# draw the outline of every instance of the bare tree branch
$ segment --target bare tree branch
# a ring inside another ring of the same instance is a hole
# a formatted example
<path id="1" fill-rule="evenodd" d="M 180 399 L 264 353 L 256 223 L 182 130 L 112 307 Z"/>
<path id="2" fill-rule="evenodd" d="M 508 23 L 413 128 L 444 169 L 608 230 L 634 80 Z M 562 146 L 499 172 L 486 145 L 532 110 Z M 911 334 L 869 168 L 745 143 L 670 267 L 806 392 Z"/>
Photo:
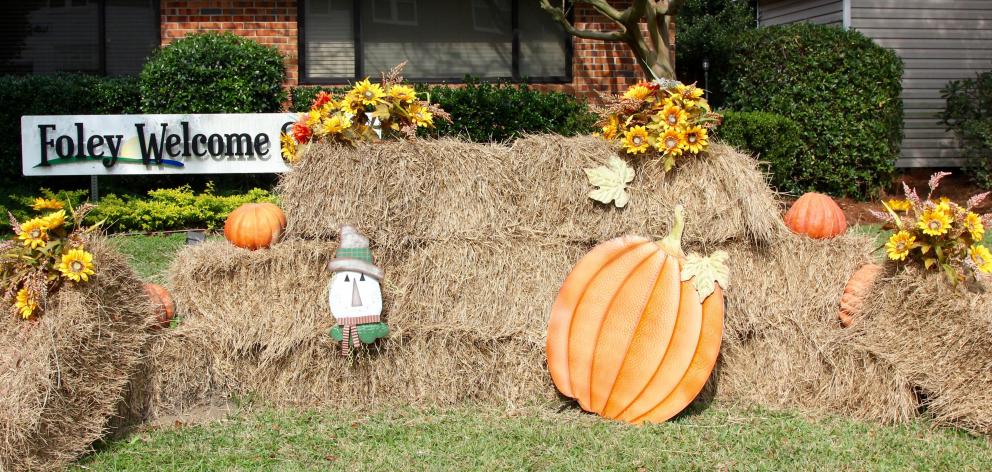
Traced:
<path id="1" fill-rule="evenodd" d="M 549 0 L 540 0 L 542 9 L 553 17 L 569 34 L 580 38 L 607 41 L 624 41 L 625 31 L 595 31 L 575 28 L 573 24 L 568 19 L 562 8 L 552 6 Z"/>

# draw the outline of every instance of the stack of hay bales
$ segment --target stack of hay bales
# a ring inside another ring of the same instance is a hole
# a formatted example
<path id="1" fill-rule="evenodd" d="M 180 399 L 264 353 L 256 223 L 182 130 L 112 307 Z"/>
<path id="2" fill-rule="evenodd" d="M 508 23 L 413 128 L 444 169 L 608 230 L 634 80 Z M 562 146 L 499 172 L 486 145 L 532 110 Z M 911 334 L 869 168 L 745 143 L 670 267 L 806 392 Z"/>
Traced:
<path id="1" fill-rule="evenodd" d="M 75 286 L 67 283 L 48 301 L 45 310 L 36 323 L 8 316 L 0 317 L 0 470 L 57 470 L 89 448 L 92 442 L 103 436 L 118 410 L 120 402 L 147 342 L 152 310 L 139 280 L 125 261 L 102 241 L 94 241 L 89 248 L 93 253 L 98 272 L 88 283 Z"/>
<path id="2" fill-rule="evenodd" d="M 512 146 L 472 144 L 451 140 L 383 143 L 352 148 L 337 146 L 312 147 L 307 157 L 283 178 L 278 191 L 289 220 L 288 241 L 267 250 L 250 252 L 219 242 L 185 250 L 171 267 L 171 281 L 185 321 L 163 341 L 156 357 L 173 361 L 156 365 L 153 375 L 157 411 L 168 412 L 232 392 L 253 393 L 276 405 L 404 403 L 423 406 L 444 405 L 469 400 L 513 404 L 556 398 L 544 361 L 545 324 L 557 290 L 574 263 L 596 243 L 628 233 L 660 238 L 667 232 L 673 206 L 683 203 L 687 213 L 686 248 L 706 252 L 721 248 L 731 251 L 733 262 L 723 357 L 712 391 L 718 398 L 888 421 L 903 419 L 915 413 L 916 404 L 909 384 L 895 373 L 891 363 L 847 341 L 836 320 L 837 301 L 849 274 L 870 257 L 871 241 L 857 235 L 817 242 L 790 234 L 781 221 L 780 208 L 755 159 L 715 142 L 707 159 L 688 159 L 666 175 L 653 160 L 633 162 L 637 175 L 630 188 L 631 201 L 624 210 L 592 202 L 584 170 L 605 163 L 615 150 L 599 138 L 538 136 L 517 140 Z M 341 358 L 326 332 L 334 323 L 326 303 L 327 261 L 333 256 L 338 228 L 352 223 L 371 238 L 374 258 L 386 270 L 384 315 L 393 332 L 389 340 L 354 358 Z"/>

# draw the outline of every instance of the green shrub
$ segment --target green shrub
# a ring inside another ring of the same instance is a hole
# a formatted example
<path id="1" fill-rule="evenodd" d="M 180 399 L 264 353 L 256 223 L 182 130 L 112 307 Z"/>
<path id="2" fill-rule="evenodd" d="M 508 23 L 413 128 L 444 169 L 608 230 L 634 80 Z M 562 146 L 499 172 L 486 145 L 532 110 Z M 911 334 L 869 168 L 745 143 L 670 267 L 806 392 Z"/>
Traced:
<path id="1" fill-rule="evenodd" d="M 724 118 L 723 123 L 716 129 L 716 135 L 725 142 L 755 155 L 762 161 L 768 163 L 772 186 L 780 191 L 797 193 L 803 190 L 796 185 L 797 176 L 802 170 L 802 165 L 809 151 L 803 140 L 801 129 L 793 120 L 777 114 L 761 112 L 744 112 L 722 111 Z"/>
<path id="2" fill-rule="evenodd" d="M 553 133 L 569 136 L 590 133 L 597 118 L 584 101 L 566 93 L 538 91 L 525 85 L 482 83 L 470 79 L 465 86 L 454 88 L 443 86 L 421 87 L 421 91 L 427 94 L 432 102 L 437 103 L 452 116 L 452 123 L 435 120 L 437 127 L 433 134 L 437 136 L 460 136 L 474 142 L 506 141 L 526 133 Z"/>
<path id="3" fill-rule="evenodd" d="M 708 99 L 711 106 L 720 107 L 724 103 L 725 95 L 720 79 L 726 77 L 730 60 L 739 36 L 744 32 L 755 28 L 755 11 L 750 2 L 735 0 L 686 0 L 679 12 L 677 23 L 676 60 L 677 78 L 684 83 L 696 83 L 701 89 L 705 85 L 710 93 Z M 704 81 L 703 59 L 708 59 L 710 64 L 708 81 Z"/>
<path id="4" fill-rule="evenodd" d="M 0 183 L 22 178 L 20 123 L 21 116 L 26 115 L 105 114 L 136 113 L 140 102 L 139 89 L 137 79 L 132 77 L 110 78 L 79 74 L 58 74 L 52 75 L 18 76 L 0 76 L 0 145 Z"/>
<path id="5" fill-rule="evenodd" d="M 798 24 L 758 29 L 741 35 L 738 47 L 731 59 L 730 68 L 723 85 L 727 93 L 726 106 L 737 111 L 763 111 L 783 115 L 796 122 L 811 152 L 795 174 L 797 190 L 816 190 L 836 195 L 868 196 L 890 181 L 902 136 L 902 108 L 899 96 L 901 91 L 902 62 L 893 51 L 877 45 L 859 32 L 826 26 Z"/>
<path id="6" fill-rule="evenodd" d="M 229 33 L 201 33 L 178 40 L 154 52 L 141 71 L 142 109 L 148 113 L 246 113 L 279 111 L 286 94 L 281 86 L 285 78 L 285 68 L 281 54 L 274 48 L 261 45 L 254 41 Z"/>
<path id="7" fill-rule="evenodd" d="M 963 156 L 969 159 L 968 169 L 979 183 L 986 187 L 992 187 L 992 70 L 978 74 L 974 79 L 958 80 L 949 82 L 942 91 L 942 96 L 946 101 L 946 106 L 941 116 L 941 122 L 957 136 L 963 147 Z"/>

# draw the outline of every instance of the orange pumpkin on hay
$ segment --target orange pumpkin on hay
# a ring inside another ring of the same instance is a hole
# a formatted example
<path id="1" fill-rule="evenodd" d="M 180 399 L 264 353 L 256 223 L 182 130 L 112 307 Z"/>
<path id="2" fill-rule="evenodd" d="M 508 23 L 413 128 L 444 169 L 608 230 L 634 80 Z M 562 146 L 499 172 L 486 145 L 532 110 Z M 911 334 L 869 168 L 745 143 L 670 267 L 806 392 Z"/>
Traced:
<path id="1" fill-rule="evenodd" d="M 252 250 L 269 247 L 280 240 L 287 223 L 285 215 L 279 207 L 271 203 L 249 203 L 241 206 L 234 210 L 228 217 L 225 223 L 224 232 L 226 239 L 236 246 Z"/>
<path id="2" fill-rule="evenodd" d="M 554 384 L 562 394 L 577 400 L 583 409 L 610 418 L 637 424 L 644 422 L 663 422 L 679 413 L 694 400 L 705 384 L 716 362 L 722 340 L 724 305 L 721 284 L 726 285 L 725 252 L 706 258 L 691 254 L 687 260 L 681 248 L 682 216 L 679 206 L 672 234 L 658 243 L 639 236 L 625 236 L 599 244 L 581 259 L 567 277 L 552 308 L 547 337 L 547 362 Z"/>
<path id="3" fill-rule="evenodd" d="M 793 203 L 784 218 L 786 224 L 793 232 L 806 235 L 816 239 L 826 239 L 838 236 L 846 231 L 847 227 L 846 218 L 842 210 L 831 197 L 817 193 L 806 193 Z"/>

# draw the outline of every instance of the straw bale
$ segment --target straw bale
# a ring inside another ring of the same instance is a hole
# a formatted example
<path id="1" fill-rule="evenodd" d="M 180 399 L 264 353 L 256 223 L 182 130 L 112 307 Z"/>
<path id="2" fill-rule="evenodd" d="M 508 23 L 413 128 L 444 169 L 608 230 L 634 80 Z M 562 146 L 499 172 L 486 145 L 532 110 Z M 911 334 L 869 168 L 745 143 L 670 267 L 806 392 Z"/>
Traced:
<path id="1" fill-rule="evenodd" d="M 598 138 L 539 135 L 516 140 L 513 145 L 467 143 L 451 139 L 431 141 L 375 143 L 354 148 L 331 145 L 314 145 L 294 170 L 282 179 L 277 190 L 289 219 L 288 236 L 309 239 L 333 239 L 342 223 L 354 224 L 369 231 L 370 238 L 381 246 L 398 248 L 425 240 L 459 239 L 472 240 L 511 239 L 517 237 L 561 238 L 589 243 L 631 233 L 660 237 L 666 230 L 673 206 L 681 202 L 698 223 L 688 229 L 687 238 L 714 244 L 732 240 L 746 240 L 766 245 L 785 232 L 774 193 L 768 188 L 756 160 L 725 145 L 714 142 L 707 158 L 689 160 L 671 172 L 664 174 L 656 161 L 633 161 L 638 177 L 630 184 L 631 202 L 622 210 L 590 200 L 587 195 L 592 189 L 583 170 L 603 164 L 616 152 L 610 144 Z"/>
<path id="2" fill-rule="evenodd" d="M 90 245 L 97 267 L 97 274 L 89 283 L 76 286 L 66 285 L 47 301 L 44 314 L 35 322 L 27 322 L 8 316 L 0 318 L 0 470 L 58 469 L 85 451 L 91 443 L 105 434 L 109 420 L 118 410 L 118 404 L 147 340 L 147 329 L 152 321 L 150 303 L 142 288 L 142 284 L 123 258 L 98 239 Z"/>
<path id="3" fill-rule="evenodd" d="M 865 347 L 892 364 L 900 375 L 909 379 L 921 392 L 927 412 L 940 422 L 983 434 L 992 434 L 992 294 L 973 286 L 979 292 L 952 289 L 942 274 L 901 271 L 883 277 L 866 297 L 862 316 L 851 329 L 860 334 L 857 338 Z"/>

